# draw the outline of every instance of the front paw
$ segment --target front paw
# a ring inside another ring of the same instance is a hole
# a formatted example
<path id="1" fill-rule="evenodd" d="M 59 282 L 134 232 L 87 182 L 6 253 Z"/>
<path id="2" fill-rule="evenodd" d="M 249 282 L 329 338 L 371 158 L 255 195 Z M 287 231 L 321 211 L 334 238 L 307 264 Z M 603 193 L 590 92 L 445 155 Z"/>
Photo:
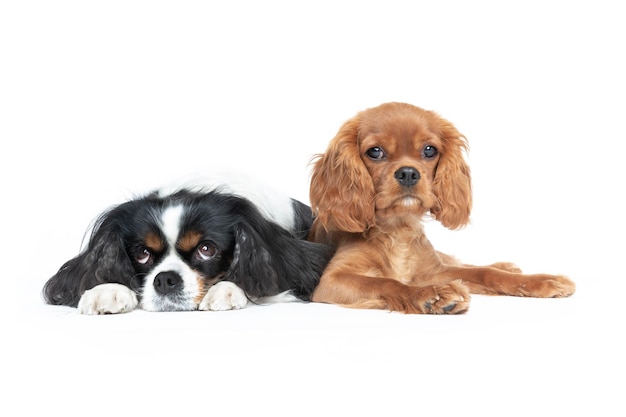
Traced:
<path id="1" fill-rule="evenodd" d="M 217 283 L 210 288 L 198 307 L 199 310 L 210 311 L 219 311 L 241 309 L 246 306 L 248 300 L 243 290 L 233 283 L 226 281 L 222 281 Z"/>
<path id="2" fill-rule="evenodd" d="M 520 285 L 519 294 L 513 294 L 517 295 L 544 298 L 556 298 L 567 297 L 571 295 L 575 292 L 576 287 L 573 281 L 564 276 L 548 275 L 539 275 L 534 277 L 534 279 L 524 282 Z"/>
<path id="3" fill-rule="evenodd" d="M 77 308 L 79 313 L 92 315 L 105 314 L 114 314 L 128 312 L 134 310 L 138 303 L 137 295 L 129 288 L 121 284 L 111 283 L 106 284 L 101 284 L 91 289 L 84 292 L 79 301 Z"/>
<path id="4" fill-rule="evenodd" d="M 470 295 L 468 288 L 459 279 L 447 285 L 440 285 L 429 287 L 421 288 L 419 306 L 424 314 L 457 314 L 464 313 L 469 309 Z"/>

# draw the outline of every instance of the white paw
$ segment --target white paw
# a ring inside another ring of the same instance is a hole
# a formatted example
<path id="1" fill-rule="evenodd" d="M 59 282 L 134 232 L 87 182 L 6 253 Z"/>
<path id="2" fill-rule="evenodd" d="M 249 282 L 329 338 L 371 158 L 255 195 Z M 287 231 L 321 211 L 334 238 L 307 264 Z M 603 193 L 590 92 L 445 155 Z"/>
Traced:
<path id="1" fill-rule="evenodd" d="M 85 291 L 81 297 L 77 306 L 79 313 L 92 315 L 103 314 L 112 314 L 128 312 L 134 310 L 139 302 L 136 295 L 131 289 L 121 284 L 109 283 L 107 284 L 101 284 L 89 290 Z"/>
<path id="2" fill-rule="evenodd" d="M 233 283 L 225 281 L 221 281 L 212 286 L 208 291 L 199 306 L 199 310 L 212 311 L 219 311 L 240 309 L 246 306 L 248 300 L 243 290 Z"/>

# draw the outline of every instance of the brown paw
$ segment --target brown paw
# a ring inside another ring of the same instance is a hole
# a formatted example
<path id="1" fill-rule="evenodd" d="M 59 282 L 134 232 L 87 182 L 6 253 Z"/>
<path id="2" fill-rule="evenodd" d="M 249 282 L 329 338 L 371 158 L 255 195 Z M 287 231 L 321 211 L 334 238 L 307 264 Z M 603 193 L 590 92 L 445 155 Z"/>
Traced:
<path id="1" fill-rule="evenodd" d="M 422 312 L 428 314 L 457 314 L 464 313 L 469 309 L 470 295 L 468 288 L 463 284 L 461 280 L 457 280 L 447 285 L 435 286 L 422 288 L 422 299 L 420 304 Z"/>
<path id="2" fill-rule="evenodd" d="M 564 276 L 546 275 L 535 275 L 532 280 L 522 283 L 519 288 L 519 294 L 516 295 L 541 298 L 558 298 L 570 296 L 575 292 L 576 287 L 573 281 Z"/>

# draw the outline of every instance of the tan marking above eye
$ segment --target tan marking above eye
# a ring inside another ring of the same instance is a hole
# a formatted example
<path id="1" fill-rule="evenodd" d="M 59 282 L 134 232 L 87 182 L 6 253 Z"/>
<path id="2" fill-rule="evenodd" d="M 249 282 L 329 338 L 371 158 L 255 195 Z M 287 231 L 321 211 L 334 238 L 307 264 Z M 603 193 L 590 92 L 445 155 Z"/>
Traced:
<path id="1" fill-rule="evenodd" d="M 177 244 L 177 248 L 182 252 L 188 252 L 196 248 L 200 242 L 202 235 L 195 231 L 185 233 L 178 241 Z"/>
<path id="2" fill-rule="evenodd" d="M 160 236 L 157 236 L 159 235 L 153 233 L 149 233 L 145 238 L 145 246 L 153 252 L 156 253 L 162 252 L 164 249 L 164 243 Z"/>

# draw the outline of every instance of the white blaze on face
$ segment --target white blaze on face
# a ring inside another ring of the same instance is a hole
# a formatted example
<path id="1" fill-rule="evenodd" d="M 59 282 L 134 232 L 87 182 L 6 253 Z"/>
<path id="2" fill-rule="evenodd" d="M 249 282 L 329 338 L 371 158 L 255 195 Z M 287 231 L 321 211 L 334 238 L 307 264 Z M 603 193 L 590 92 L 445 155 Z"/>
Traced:
<path id="1" fill-rule="evenodd" d="M 180 256 L 176 250 L 176 243 L 179 237 L 181 220 L 184 213 L 183 205 L 169 206 L 163 211 L 160 221 L 160 225 L 168 246 L 167 252 L 161 260 L 146 277 L 141 306 L 145 310 L 152 311 L 193 310 L 197 308 L 196 300 L 199 294 L 198 281 L 198 276 Z M 183 284 L 182 292 L 170 295 L 162 295 L 156 292 L 153 284 L 156 276 L 160 273 L 168 271 L 175 272 L 182 278 Z"/>
<path id="2" fill-rule="evenodd" d="M 183 205 L 177 205 L 168 207 L 164 210 L 161 216 L 161 227 L 167 241 L 170 246 L 171 247 L 175 246 L 180 230 L 180 223 L 183 212 Z"/>

